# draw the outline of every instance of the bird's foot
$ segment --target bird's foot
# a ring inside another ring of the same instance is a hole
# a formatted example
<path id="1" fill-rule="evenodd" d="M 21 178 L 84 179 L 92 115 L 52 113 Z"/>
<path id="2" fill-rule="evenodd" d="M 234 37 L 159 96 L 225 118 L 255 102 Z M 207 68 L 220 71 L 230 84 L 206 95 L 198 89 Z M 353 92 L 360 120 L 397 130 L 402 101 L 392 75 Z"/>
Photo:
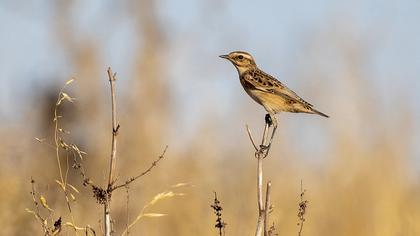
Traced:
<path id="1" fill-rule="evenodd" d="M 262 157 L 264 159 L 266 157 L 267 157 L 269 150 L 271 146 L 270 144 L 268 145 L 260 145 L 260 147 L 258 151 L 257 149 L 256 156 L 258 158 Z"/>
<path id="2" fill-rule="evenodd" d="M 270 114 L 266 114 L 265 116 L 265 120 L 266 124 L 268 124 L 270 126 L 274 125 L 273 124 L 273 120 Z"/>

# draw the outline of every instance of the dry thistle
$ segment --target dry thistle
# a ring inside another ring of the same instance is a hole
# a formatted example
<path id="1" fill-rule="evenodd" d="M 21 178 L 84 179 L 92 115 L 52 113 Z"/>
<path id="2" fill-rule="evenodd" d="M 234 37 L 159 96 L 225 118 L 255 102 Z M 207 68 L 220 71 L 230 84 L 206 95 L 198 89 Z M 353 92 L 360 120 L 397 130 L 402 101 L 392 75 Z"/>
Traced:
<path id="1" fill-rule="evenodd" d="M 217 194 L 218 193 L 214 192 L 215 197 L 214 200 L 214 204 L 210 206 L 212 207 L 214 211 L 214 213 L 217 217 L 216 221 L 215 228 L 218 228 L 219 234 L 219 236 L 225 235 L 225 230 L 227 223 L 225 223 L 222 219 L 222 214 L 221 212 L 223 209 L 220 204 L 220 202 L 217 198 Z"/>
<path id="2" fill-rule="evenodd" d="M 102 205 L 106 203 L 107 199 L 108 195 L 110 195 L 107 191 L 97 186 L 93 185 L 92 184 L 93 195 L 97 202 L 98 203 Z"/>
<path id="3" fill-rule="evenodd" d="M 297 225 L 300 226 L 298 234 L 298 236 L 300 236 L 302 235 L 303 227 L 305 221 L 305 217 L 306 211 L 308 204 L 308 200 L 304 200 L 304 195 L 306 191 L 303 187 L 302 180 L 301 183 L 301 187 L 300 200 L 298 206 L 299 206 L 298 213 L 298 217 L 299 221 Z"/>
<path id="4" fill-rule="evenodd" d="M 54 223 L 53 235 L 57 235 L 61 232 L 62 224 L 62 220 L 61 215 Z"/>

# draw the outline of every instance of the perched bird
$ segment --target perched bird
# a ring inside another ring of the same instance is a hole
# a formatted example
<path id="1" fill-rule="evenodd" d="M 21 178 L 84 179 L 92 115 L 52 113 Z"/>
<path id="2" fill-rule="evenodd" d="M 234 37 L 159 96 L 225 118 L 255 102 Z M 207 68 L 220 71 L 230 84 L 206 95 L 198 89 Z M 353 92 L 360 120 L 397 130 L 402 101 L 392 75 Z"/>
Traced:
<path id="1" fill-rule="evenodd" d="M 276 79 L 258 68 L 253 58 L 249 53 L 241 51 L 235 51 L 226 55 L 222 55 L 219 57 L 229 60 L 234 65 L 238 72 L 240 81 L 247 94 L 251 97 L 258 103 L 263 106 L 268 113 L 274 126 L 274 130 L 277 126 L 277 122 L 274 115 L 279 112 L 283 111 L 285 112 L 304 113 L 317 114 L 328 118 L 329 116 L 313 108 L 313 105 L 305 101 L 294 92 Z"/>

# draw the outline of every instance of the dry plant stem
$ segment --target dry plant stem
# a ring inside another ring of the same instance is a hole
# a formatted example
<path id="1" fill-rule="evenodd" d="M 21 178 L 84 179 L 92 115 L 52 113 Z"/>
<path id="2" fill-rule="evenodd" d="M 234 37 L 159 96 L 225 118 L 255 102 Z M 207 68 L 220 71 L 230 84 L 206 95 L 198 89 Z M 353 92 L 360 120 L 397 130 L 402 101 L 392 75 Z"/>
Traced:
<path id="1" fill-rule="evenodd" d="M 129 186 L 126 186 L 126 222 L 127 220 L 126 225 L 126 230 L 127 234 L 126 235 L 128 236 L 129 234 L 129 228 L 128 228 L 130 220 L 129 217 Z"/>
<path id="2" fill-rule="evenodd" d="M 116 119 L 116 101 L 115 88 L 116 74 L 113 73 L 110 66 L 107 71 L 110 85 L 111 93 L 112 118 L 112 145 L 110 161 L 109 178 L 108 177 L 107 192 L 106 201 L 104 205 L 104 230 L 105 236 L 111 236 L 111 219 L 110 212 L 111 194 L 110 190 L 112 189 L 113 180 L 115 173 L 116 158 L 117 146 L 117 138 L 119 126 Z"/>
<path id="3" fill-rule="evenodd" d="M 262 188 L 263 182 L 263 171 L 262 167 L 263 163 L 263 156 L 258 154 L 259 152 L 260 151 L 256 151 L 256 155 L 258 159 L 257 168 L 257 189 L 258 209 L 258 219 L 257 223 L 256 236 L 261 236 L 263 230 L 265 221 L 264 216 L 265 218 L 265 212 L 263 202 L 263 186 Z"/>
<path id="4" fill-rule="evenodd" d="M 94 229 L 88 225 L 84 227 L 80 227 L 67 223 L 66 223 L 62 225 L 73 229 L 77 231 L 83 231 L 85 236 L 91 235 L 96 236 L 96 233 Z"/>
<path id="5" fill-rule="evenodd" d="M 264 220 L 264 235 L 268 236 L 269 215 L 270 207 L 270 197 L 271 185 L 271 181 L 269 181 L 267 182 L 266 191 L 266 197 L 265 206 L 264 215 L 265 213 Z"/>
<path id="6" fill-rule="evenodd" d="M 69 166 L 67 161 L 67 166 L 65 178 L 64 179 L 60 158 L 60 153 L 59 149 L 61 145 L 60 145 L 62 141 L 58 134 L 59 132 L 59 120 L 60 116 L 58 114 L 58 107 L 60 106 L 61 102 L 65 96 L 64 89 L 65 87 L 68 83 L 60 90 L 57 100 L 54 111 L 54 141 L 56 154 L 56 158 L 59 171 L 60 179 L 61 183 L 61 187 L 63 191 L 69 212 L 72 224 L 75 225 L 75 221 L 73 216 L 71 207 L 67 191 L 67 178 L 68 170 Z M 75 230 L 75 232 L 76 236 L 78 235 L 77 230 Z"/>
<path id="7" fill-rule="evenodd" d="M 116 74 L 112 72 L 111 68 L 109 67 L 107 71 L 110 84 L 111 93 L 112 125 L 112 148 L 111 153 L 110 168 L 108 182 L 108 186 L 112 185 L 113 179 L 115 172 L 116 161 L 117 143 L 117 138 L 119 126 L 117 123 L 116 114 L 116 99 L 115 88 Z"/>
<path id="8" fill-rule="evenodd" d="M 45 219 L 41 216 L 39 212 L 40 212 L 37 200 L 36 199 L 35 181 L 34 181 L 32 177 L 31 178 L 31 187 L 32 189 L 31 194 L 33 202 L 35 206 L 35 210 L 36 210 L 34 214 L 35 214 L 36 219 L 39 220 L 40 223 L 43 229 L 45 234 L 47 235 L 49 233 L 49 229 L 48 228 L 44 222 L 46 222 L 46 219 Z"/>
<path id="9" fill-rule="evenodd" d="M 260 146 L 258 149 L 253 138 L 250 130 L 247 125 L 247 129 L 248 135 L 255 149 L 255 156 L 257 159 L 257 191 L 258 213 L 258 218 L 256 231 L 255 235 L 257 236 L 268 235 L 268 214 L 270 203 L 270 192 L 271 184 L 270 180 L 267 184 L 266 194 L 265 205 L 263 199 L 263 161 L 268 155 L 270 147 L 271 141 L 267 145 L 268 130 L 269 132 L 270 124 L 266 122 Z"/>
<path id="10" fill-rule="evenodd" d="M 263 171 L 262 167 L 263 163 L 263 158 L 259 157 L 258 156 L 257 171 L 257 186 L 258 192 L 257 190 L 258 208 L 260 213 L 264 210 L 263 199 L 263 190 L 262 192 L 263 186 Z"/>
<path id="11" fill-rule="evenodd" d="M 58 118 L 59 120 L 57 108 L 58 107 L 59 101 L 61 98 L 62 91 L 61 89 L 59 95 L 54 111 L 54 124 L 55 122 L 54 140 L 56 153 L 56 157 L 59 170 L 60 178 L 62 185 L 63 183 L 64 188 L 66 187 L 63 176 L 61 165 L 59 157 L 60 157 L 59 152 L 59 148 L 58 129 Z"/>

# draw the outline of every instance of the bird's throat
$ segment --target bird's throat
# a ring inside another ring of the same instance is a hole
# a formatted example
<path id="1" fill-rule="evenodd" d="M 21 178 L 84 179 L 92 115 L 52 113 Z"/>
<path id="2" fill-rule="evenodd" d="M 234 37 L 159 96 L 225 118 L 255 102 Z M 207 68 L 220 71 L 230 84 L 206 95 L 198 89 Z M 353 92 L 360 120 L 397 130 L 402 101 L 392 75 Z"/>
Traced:
<path id="1" fill-rule="evenodd" d="M 248 70 L 251 69 L 249 67 L 239 66 L 235 65 L 237 66 L 235 66 L 237 70 L 239 75 L 241 76 L 242 75 Z"/>

